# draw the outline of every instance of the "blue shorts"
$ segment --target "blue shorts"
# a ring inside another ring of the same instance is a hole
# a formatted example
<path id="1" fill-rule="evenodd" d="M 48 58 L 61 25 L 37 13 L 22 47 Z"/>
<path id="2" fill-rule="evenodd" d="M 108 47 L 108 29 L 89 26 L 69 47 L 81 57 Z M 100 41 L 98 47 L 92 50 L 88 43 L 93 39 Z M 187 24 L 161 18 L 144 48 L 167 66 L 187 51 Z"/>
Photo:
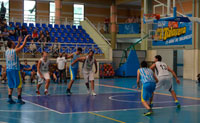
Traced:
<path id="1" fill-rule="evenodd" d="M 154 92 L 156 87 L 156 83 L 154 82 L 149 82 L 145 83 L 142 85 L 141 98 L 142 103 L 143 101 L 147 101 L 152 97 L 152 93 Z"/>
<path id="2" fill-rule="evenodd" d="M 11 88 L 22 88 L 22 82 L 21 75 L 19 70 L 8 70 L 6 71 L 8 82 L 8 87 Z"/>
<path id="3" fill-rule="evenodd" d="M 31 76 L 31 71 L 24 71 L 25 73 L 25 77 L 26 75 Z"/>
<path id="4" fill-rule="evenodd" d="M 70 65 L 70 78 L 71 80 L 75 80 L 77 75 L 78 69 L 79 68 L 72 68 Z"/>

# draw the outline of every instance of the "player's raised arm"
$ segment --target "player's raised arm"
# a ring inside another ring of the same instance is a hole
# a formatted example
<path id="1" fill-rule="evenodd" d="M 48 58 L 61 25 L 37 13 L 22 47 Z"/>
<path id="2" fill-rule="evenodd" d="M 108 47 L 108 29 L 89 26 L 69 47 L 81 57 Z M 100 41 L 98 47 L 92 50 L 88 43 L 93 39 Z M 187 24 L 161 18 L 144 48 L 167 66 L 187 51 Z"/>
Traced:
<path id="1" fill-rule="evenodd" d="M 177 76 L 175 72 L 168 66 L 168 71 L 172 73 L 173 77 L 175 78 L 177 83 L 180 84 L 180 81 Z"/>
<path id="2" fill-rule="evenodd" d="M 19 52 L 24 48 L 25 44 L 26 46 L 27 40 L 30 35 L 27 35 L 24 40 L 23 44 L 18 48 L 16 46 L 15 50 L 17 54 Z"/>
<path id="3" fill-rule="evenodd" d="M 81 61 L 83 61 L 87 58 L 85 57 L 82 57 L 78 58 L 72 62 L 71 66 L 73 66 L 76 62 Z"/>
<path id="4" fill-rule="evenodd" d="M 69 54 L 71 55 L 67 55 L 66 59 L 73 58 L 73 54 Z"/>
<path id="5" fill-rule="evenodd" d="M 156 68 L 156 64 L 155 63 L 151 65 L 150 69 L 153 70 Z"/>
<path id="6" fill-rule="evenodd" d="M 21 35 L 18 39 L 18 45 L 17 43 L 16 48 L 19 48 L 21 41 L 22 43 L 22 38 Z"/>
<path id="7" fill-rule="evenodd" d="M 137 88 L 140 88 L 140 73 L 138 69 L 137 74 Z"/>
<path id="8" fill-rule="evenodd" d="M 97 62 L 95 58 L 94 62 L 95 66 L 95 75 L 97 72 Z"/>

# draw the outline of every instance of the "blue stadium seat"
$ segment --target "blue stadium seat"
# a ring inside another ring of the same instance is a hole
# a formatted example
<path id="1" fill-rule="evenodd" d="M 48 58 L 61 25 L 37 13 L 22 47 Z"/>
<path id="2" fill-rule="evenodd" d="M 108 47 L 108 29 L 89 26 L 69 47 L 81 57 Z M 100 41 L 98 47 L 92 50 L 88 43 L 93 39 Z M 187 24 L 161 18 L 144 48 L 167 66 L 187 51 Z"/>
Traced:
<path id="1" fill-rule="evenodd" d="M 67 43 L 71 43 L 72 41 L 70 40 L 73 40 L 69 37 L 65 37 L 67 38 Z"/>
<path id="2" fill-rule="evenodd" d="M 34 27 L 34 24 L 33 23 L 29 23 L 29 27 Z"/>
<path id="3" fill-rule="evenodd" d="M 50 28 L 50 32 L 55 32 L 55 29 L 54 28 Z"/>
<path id="4" fill-rule="evenodd" d="M 43 23 L 42 26 L 43 28 L 47 27 L 46 24 Z"/>
<path id="5" fill-rule="evenodd" d="M 71 29 L 71 26 L 70 25 L 66 25 L 67 30 L 68 29 Z"/>
<path id="6" fill-rule="evenodd" d="M 60 25 L 60 28 L 65 28 L 65 26 L 64 25 Z"/>
<path id="7" fill-rule="evenodd" d="M 78 26 L 78 29 L 83 29 L 82 26 Z"/>
<path id="8" fill-rule="evenodd" d="M 59 26 L 60 25 L 56 24 L 55 23 L 54 28 L 59 28 Z"/>
<path id="9" fill-rule="evenodd" d="M 58 32 L 58 37 L 62 37 L 62 33 L 60 32 Z"/>
<path id="10" fill-rule="evenodd" d="M 14 23 L 15 22 L 9 22 L 9 26 L 11 23 L 13 28 L 15 26 Z"/>
<path id="11" fill-rule="evenodd" d="M 72 29 L 76 29 L 76 26 L 74 25 L 72 25 Z"/>
<path id="12" fill-rule="evenodd" d="M 55 37 L 55 32 L 50 32 L 50 36 L 53 37 Z"/>
<path id="13" fill-rule="evenodd" d="M 61 32 L 61 37 L 65 37 L 65 33 L 63 32 Z"/>
<path id="14" fill-rule="evenodd" d="M 65 43 L 69 43 L 68 38 L 69 37 L 65 37 L 64 41 Z"/>
<path id="15" fill-rule="evenodd" d="M 74 36 L 72 43 L 77 43 L 78 41 L 79 40 L 75 37 Z"/>
<path id="16" fill-rule="evenodd" d="M 55 41 L 55 37 L 51 37 L 51 42 L 54 42 Z"/>
<path id="17" fill-rule="evenodd" d="M 63 37 L 69 37 L 69 33 L 64 33 L 65 36 Z"/>
<path id="18" fill-rule="evenodd" d="M 65 32 L 66 29 L 65 28 L 61 28 L 61 32 Z"/>
<path id="19" fill-rule="evenodd" d="M 56 37 L 59 37 L 58 31 L 57 33 L 56 31 L 54 36 Z"/>
<path id="20" fill-rule="evenodd" d="M 36 23 L 36 27 L 40 27 L 40 24 L 38 23 Z"/>
<path id="21" fill-rule="evenodd" d="M 65 43 L 65 37 L 61 37 L 61 43 Z"/>
<path id="22" fill-rule="evenodd" d="M 18 26 L 21 27 L 21 23 L 20 22 L 16 22 L 16 25 L 20 25 Z"/>
<path id="23" fill-rule="evenodd" d="M 27 27 L 27 23 L 23 23 L 22 25 L 26 27 Z"/>
<path id="24" fill-rule="evenodd" d="M 49 29 L 50 28 L 53 28 L 53 25 L 52 24 L 48 24 Z"/>
<path id="25" fill-rule="evenodd" d="M 62 42 L 61 37 L 58 37 L 58 42 L 61 43 Z"/>

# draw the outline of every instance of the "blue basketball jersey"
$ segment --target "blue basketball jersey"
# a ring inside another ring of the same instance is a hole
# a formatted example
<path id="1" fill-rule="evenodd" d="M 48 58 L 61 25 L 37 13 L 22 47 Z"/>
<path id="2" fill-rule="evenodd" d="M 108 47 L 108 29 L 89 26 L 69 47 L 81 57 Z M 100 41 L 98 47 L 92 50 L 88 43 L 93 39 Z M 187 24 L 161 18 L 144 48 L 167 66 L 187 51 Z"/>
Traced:
<path id="1" fill-rule="evenodd" d="M 154 74 L 152 70 L 148 68 L 141 68 L 139 69 L 140 75 L 140 80 L 143 84 L 149 82 L 155 82 L 155 80 L 153 74 Z"/>
<path id="2" fill-rule="evenodd" d="M 72 60 L 71 58 L 71 63 L 73 63 L 76 59 L 80 57 L 80 55 L 76 55 L 76 53 L 74 53 L 73 56 Z M 70 67 L 74 68 L 78 68 L 79 66 L 79 62 L 77 62 L 72 66 Z"/>
<path id="3" fill-rule="evenodd" d="M 7 49 L 5 53 L 6 61 L 6 69 L 9 70 L 18 70 L 19 66 L 19 59 L 16 53 L 15 49 L 8 49 L 8 51 Z"/>

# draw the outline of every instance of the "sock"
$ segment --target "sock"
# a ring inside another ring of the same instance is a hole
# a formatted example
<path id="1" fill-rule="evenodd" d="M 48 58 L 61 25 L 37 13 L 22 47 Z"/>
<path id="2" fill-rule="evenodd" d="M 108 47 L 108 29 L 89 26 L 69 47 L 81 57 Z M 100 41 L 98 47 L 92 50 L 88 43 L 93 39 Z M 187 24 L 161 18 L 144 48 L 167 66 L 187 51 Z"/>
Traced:
<path id="1" fill-rule="evenodd" d="M 8 98 L 11 99 L 12 99 L 12 95 L 8 95 Z"/>
<path id="2" fill-rule="evenodd" d="M 175 103 L 178 103 L 178 100 L 175 100 Z"/>
<path id="3" fill-rule="evenodd" d="M 18 100 L 21 100 L 21 95 L 18 95 Z"/>
<path id="4" fill-rule="evenodd" d="M 49 90 L 45 89 L 45 92 Z"/>
<path id="5" fill-rule="evenodd" d="M 67 89 L 68 92 L 70 92 L 70 89 Z"/>
<path id="6" fill-rule="evenodd" d="M 89 91 L 89 83 L 88 82 L 84 84 L 86 85 L 86 86 Z"/>

